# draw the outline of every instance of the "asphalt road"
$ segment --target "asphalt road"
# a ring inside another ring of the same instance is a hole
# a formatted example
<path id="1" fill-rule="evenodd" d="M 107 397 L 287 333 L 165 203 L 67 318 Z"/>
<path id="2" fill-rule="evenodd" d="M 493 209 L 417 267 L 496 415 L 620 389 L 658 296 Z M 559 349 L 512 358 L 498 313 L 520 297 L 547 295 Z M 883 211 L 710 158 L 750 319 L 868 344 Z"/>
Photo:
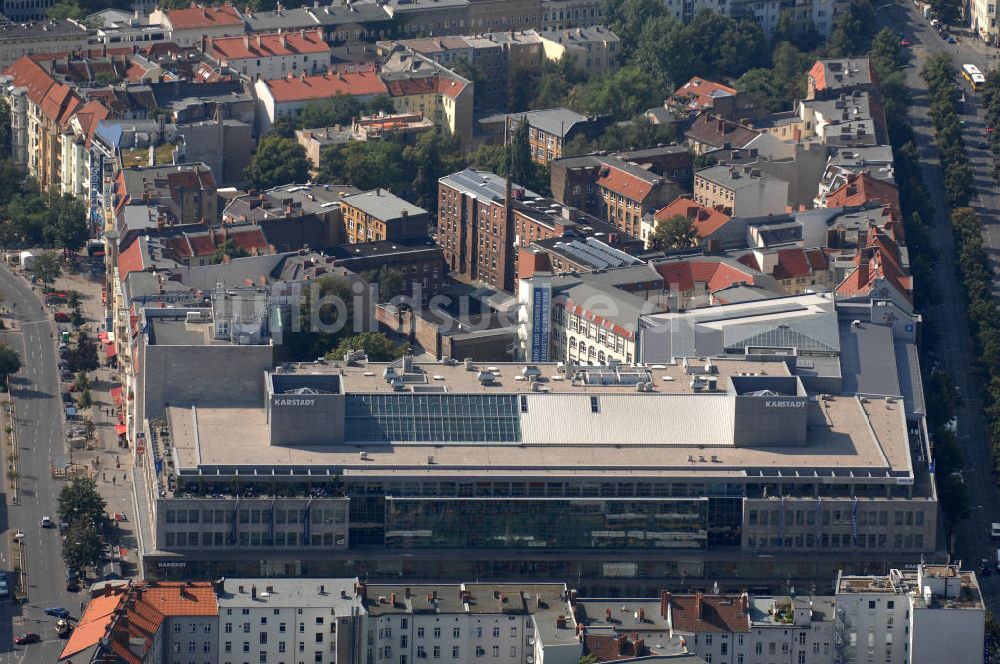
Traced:
<path id="1" fill-rule="evenodd" d="M 56 528 L 41 529 L 41 516 L 50 516 L 57 521 L 57 495 L 63 484 L 52 479 L 49 461 L 65 455 L 62 408 L 59 398 L 59 380 L 55 348 L 51 335 L 53 329 L 48 308 L 43 311 L 38 297 L 22 277 L 12 274 L 5 265 L 0 265 L 0 290 L 5 296 L 3 306 L 15 316 L 16 330 L 5 334 L 10 345 L 22 355 L 23 369 L 10 381 L 16 410 L 16 427 L 19 449 L 20 505 L 8 505 L 0 523 L 2 541 L 0 565 L 8 572 L 13 569 L 11 536 L 17 529 L 25 533 L 24 543 L 28 577 L 28 603 L 18 609 L 10 599 L 0 600 L 0 664 L 55 661 L 64 643 L 55 633 L 55 619 L 44 615 L 45 607 L 64 606 L 77 618 L 82 595 L 67 593 L 64 586 L 65 568 L 61 559 L 60 537 Z M 26 631 L 42 635 L 43 643 L 21 647 L 13 646 L 13 637 Z"/>
<path id="2" fill-rule="evenodd" d="M 919 13 L 911 2 L 904 0 L 901 4 L 889 6 L 878 14 L 880 22 L 903 32 L 912 43 L 913 63 L 906 74 L 914 102 L 911 115 L 927 187 L 938 212 L 934 219 L 933 238 L 940 253 L 934 276 L 941 301 L 930 311 L 921 312 L 939 327 L 941 366 L 953 379 L 962 397 L 959 409 L 957 434 L 964 458 L 964 477 L 971 510 L 969 517 L 953 524 L 946 524 L 946 531 L 954 534 L 946 544 L 951 552 L 970 569 L 978 568 L 980 559 L 988 559 L 993 567 L 992 575 L 980 579 L 984 597 L 995 615 L 1000 613 L 1000 576 L 996 571 L 998 543 L 990 540 L 990 522 L 1000 522 L 1000 505 L 983 412 L 982 383 L 975 370 L 972 340 L 965 322 L 964 294 L 955 272 L 954 250 L 950 225 L 943 211 L 945 207 L 940 165 L 934 141 L 932 122 L 929 117 L 926 85 L 920 77 L 920 69 L 928 56 L 938 52 L 951 54 L 957 69 L 967 63 L 975 64 L 985 71 L 997 66 L 997 51 L 975 42 L 974 38 L 960 36 L 959 44 L 947 44 Z M 963 81 L 966 98 L 964 137 L 976 180 L 977 194 L 973 203 L 983 220 L 984 234 L 995 274 L 1000 266 L 1000 228 L 998 224 L 998 196 L 990 175 L 992 158 L 988 151 L 978 148 L 986 137 L 984 120 L 979 112 L 979 96 Z"/>

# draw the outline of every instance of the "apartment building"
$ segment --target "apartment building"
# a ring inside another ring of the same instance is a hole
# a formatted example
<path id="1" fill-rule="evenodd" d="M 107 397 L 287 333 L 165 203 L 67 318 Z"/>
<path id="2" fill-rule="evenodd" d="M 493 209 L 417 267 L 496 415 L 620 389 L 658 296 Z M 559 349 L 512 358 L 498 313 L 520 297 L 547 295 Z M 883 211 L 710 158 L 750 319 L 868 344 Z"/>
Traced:
<path id="1" fill-rule="evenodd" d="M 35 178 L 43 190 L 61 190 L 62 158 L 62 137 L 63 129 L 83 103 L 71 86 L 56 80 L 39 64 L 28 57 L 23 57 L 5 70 L 3 81 L 3 94 L 11 108 L 12 142 L 12 158 L 16 163 L 25 165 L 29 174 Z"/>
<path id="2" fill-rule="evenodd" d="M 611 224 L 624 233 L 638 237 L 641 233 L 641 224 L 644 216 L 651 213 L 675 199 L 683 192 L 678 184 L 638 166 L 619 161 L 602 164 L 598 170 L 598 177 L 595 184 L 602 203 L 602 216 Z"/>
<path id="3" fill-rule="evenodd" d="M 253 33 L 297 32 L 301 30 L 322 29 L 325 40 L 332 44 L 368 42 L 382 38 L 391 32 L 392 18 L 381 3 L 374 0 L 356 0 L 348 4 L 331 3 L 322 5 L 284 6 L 268 11 L 257 12 L 248 7 L 242 12 L 247 31 Z"/>
<path id="4" fill-rule="evenodd" d="M 245 24 L 242 16 L 233 5 L 206 6 L 193 3 L 188 7 L 169 9 L 157 7 L 149 14 L 149 23 L 153 25 L 162 25 L 168 32 L 170 41 L 182 47 L 196 46 L 202 44 L 204 38 L 215 38 L 242 35 L 245 31 Z"/>
<path id="5" fill-rule="evenodd" d="M 149 205 L 156 208 L 166 225 L 203 223 L 213 223 L 219 218 L 217 188 L 213 172 L 203 163 L 186 164 L 124 168 L 117 172 L 111 185 L 111 193 L 115 202 L 114 212 L 116 216 L 124 213 L 125 208 L 132 205 Z"/>
<path id="6" fill-rule="evenodd" d="M 442 247 L 449 269 L 475 281 L 510 292 L 515 290 L 518 272 L 518 247 L 525 247 L 535 241 L 563 236 L 570 232 L 582 237 L 602 233 L 606 235 L 616 232 L 615 226 L 581 211 L 542 197 L 513 183 L 506 182 L 494 174 L 467 169 L 443 178 L 439 181 L 437 240 Z"/>
<path id="7" fill-rule="evenodd" d="M 807 90 L 806 99 L 828 99 L 854 90 L 872 92 L 877 88 L 877 78 L 868 57 L 856 58 L 818 59 L 807 74 Z"/>
<path id="8" fill-rule="evenodd" d="M 886 575 L 859 576 L 846 574 L 838 575 L 836 586 L 836 606 L 835 663 L 877 661 L 892 664 L 929 664 L 946 661 L 958 664 L 971 664 L 983 661 L 984 628 L 986 607 L 975 574 L 950 564 L 921 564 L 912 569 L 893 569 Z M 947 639 L 940 638 L 942 634 L 949 634 Z"/>
<path id="9" fill-rule="evenodd" d="M 583 654 L 566 585 L 553 583 L 496 584 L 478 583 L 454 584 L 364 584 L 367 614 L 367 661 L 383 664 L 428 660 L 452 662 L 465 662 L 485 659 L 506 664 L 523 664 L 535 662 L 574 664 Z"/>
<path id="10" fill-rule="evenodd" d="M 740 149 L 744 148 L 759 135 L 759 131 L 747 125 L 727 119 L 721 116 L 706 111 L 699 114 L 684 133 L 687 143 L 697 156 L 711 151 L 725 149 Z"/>
<path id="11" fill-rule="evenodd" d="M 383 61 L 379 71 L 397 113 L 419 113 L 446 132 L 459 138 L 465 146 L 471 145 L 473 108 L 475 91 L 473 83 L 431 60 L 411 50 L 397 46 Z"/>
<path id="12" fill-rule="evenodd" d="M 605 24 L 602 3 L 596 0 L 541 0 L 541 30 L 556 30 L 573 29 L 579 27 L 588 27 Z"/>
<path id="13" fill-rule="evenodd" d="M 732 216 L 751 217 L 782 213 L 786 211 L 788 203 L 788 182 L 767 173 L 750 165 L 739 167 L 719 165 L 695 171 L 693 194 L 694 201 L 706 207 L 721 209 Z"/>
<path id="14" fill-rule="evenodd" d="M 366 611 L 363 600 L 358 594 L 358 579 L 241 578 L 220 580 L 216 585 L 216 599 L 218 607 L 218 664 L 241 664 L 246 661 L 275 663 L 299 661 L 341 663 L 362 662 L 363 636 L 366 622 Z"/>
<path id="15" fill-rule="evenodd" d="M 620 45 L 620 41 L 616 34 L 606 27 L 598 26 L 569 28 L 561 30 L 543 30 L 540 34 L 545 55 L 548 60 L 560 61 L 563 57 L 574 63 L 580 70 L 599 75 L 616 70 Z"/>
<path id="16" fill-rule="evenodd" d="M 87 47 L 89 36 L 87 27 L 75 20 L 65 19 L 34 22 L 22 22 L 13 16 L 7 13 L 3 15 L 15 23 L 3 23 L 0 32 L 0 70 L 4 69 L 22 57 L 34 54 L 69 52 Z M 48 2 L 48 0 L 19 0 L 23 2 Z"/>
<path id="17" fill-rule="evenodd" d="M 323 30 L 319 28 L 309 30 L 303 29 L 297 32 L 286 32 L 206 39 L 203 47 L 206 55 L 220 66 L 229 68 L 252 80 L 256 78 L 274 79 L 283 77 L 289 73 L 297 75 L 303 72 L 310 74 L 326 71 L 330 65 L 330 48 L 325 39 Z"/>
<path id="18" fill-rule="evenodd" d="M 312 101 L 321 101 L 340 94 L 349 95 L 363 102 L 388 93 L 388 89 L 374 67 L 359 67 L 353 70 L 333 73 L 327 72 L 311 75 L 304 71 L 279 78 L 267 79 L 261 78 L 254 83 L 257 99 L 257 119 L 259 131 L 264 132 L 278 119 L 284 117 L 297 117 L 305 105 Z"/>
<path id="19" fill-rule="evenodd" d="M 429 212 L 412 204 L 384 189 L 376 190 L 343 196 L 340 201 L 341 214 L 344 226 L 343 232 L 345 240 L 349 244 L 413 239 L 427 236 L 430 225 Z"/>
<path id="20" fill-rule="evenodd" d="M 527 122 L 529 127 L 529 145 L 533 161 L 545 165 L 562 156 L 563 145 L 579 134 L 593 140 L 605 129 L 611 117 L 589 117 L 564 108 L 529 111 L 507 115 L 505 123 L 505 143 L 509 143 L 512 139 L 515 130 L 522 121 Z"/>

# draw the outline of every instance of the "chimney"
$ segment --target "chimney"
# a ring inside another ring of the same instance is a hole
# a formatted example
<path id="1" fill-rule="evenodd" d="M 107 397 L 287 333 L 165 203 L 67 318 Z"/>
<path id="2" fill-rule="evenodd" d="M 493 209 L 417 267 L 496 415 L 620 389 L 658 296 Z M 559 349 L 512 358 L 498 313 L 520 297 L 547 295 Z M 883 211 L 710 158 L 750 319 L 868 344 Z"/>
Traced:
<path id="1" fill-rule="evenodd" d="M 396 602 L 397 596 L 395 592 L 390 593 L 390 601 L 391 605 L 395 607 L 396 606 Z"/>
<path id="2" fill-rule="evenodd" d="M 257 596 L 257 590 L 255 585 L 252 585 L 251 590 L 251 597 L 254 601 L 255 600 Z"/>
<path id="3" fill-rule="evenodd" d="M 660 603 L 660 611 L 661 617 L 666 618 L 668 614 L 671 601 L 671 593 L 666 590 L 661 590 Z"/>
<path id="4" fill-rule="evenodd" d="M 723 119 L 718 117 L 717 122 L 717 131 L 720 133 L 724 133 L 725 127 L 725 123 Z"/>
<path id="5" fill-rule="evenodd" d="M 404 591 L 404 595 L 405 599 L 410 599 L 411 595 L 411 589 L 410 587 L 406 587 Z"/>
<path id="6" fill-rule="evenodd" d="M 280 33 L 279 36 L 279 42 L 282 49 L 288 48 L 287 47 L 287 35 L 284 33 Z"/>
<path id="7" fill-rule="evenodd" d="M 262 46 L 262 39 L 260 34 L 256 34 L 256 45 L 259 50 Z"/>
<path id="8" fill-rule="evenodd" d="M 627 635 L 623 634 L 617 638 L 618 654 L 620 655 L 624 655 L 626 651 Z"/>
<path id="9" fill-rule="evenodd" d="M 611 622 L 612 616 L 612 612 L 611 608 L 606 608 L 605 615 L 606 622 Z"/>
<path id="10" fill-rule="evenodd" d="M 244 47 L 248 50 L 249 50 L 249 43 L 250 39 L 249 35 L 244 35 L 243 38 Z"/>
<path id="11" fill-rule="evenodd" d="M 696 619 L 699 621 L 703 620 L 703 593 L 699 591 L 696 593 L 695 600 L 695 609 Z"/>
<path id="12" fill-rule="evenodd" d="M 641 607 L 640 607 L 638 612 L 639 616 L 639 622 L 641 623 L 645 623 L 645 609 Z"/>

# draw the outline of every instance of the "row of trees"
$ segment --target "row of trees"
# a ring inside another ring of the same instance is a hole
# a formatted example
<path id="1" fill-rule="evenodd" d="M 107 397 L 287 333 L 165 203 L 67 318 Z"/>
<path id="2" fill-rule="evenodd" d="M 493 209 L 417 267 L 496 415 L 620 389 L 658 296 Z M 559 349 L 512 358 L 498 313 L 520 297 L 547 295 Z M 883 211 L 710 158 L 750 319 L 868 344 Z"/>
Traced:
<path id="1" fill-rule="evenodd" d="M 62 557 L 68 568 L 78 572 L 89 566 L 96 566 L 101 563 L 103 551 L 99 531 L 105 521 L 106 502 L 97 490 L 96 481 L 90 478 L 76 478 L 61 490 L 58 499 L 58 514 L 62 523 L 68 524 L 62 547 Z"/>
<path id="2" fill-rule="evenodd" d="M 997 132 L 1000 128 L 1000 71 L 993 69 L 986 74 L 986 81 L 983 87 L 982 106 L 985 111 L 985 118 L 989 143 L 989 147 L 994 159 L 991 175 L 994 181 L 1000 185 L 1000 133 Z"/>
<path id="3" fill-rule="evenodd" d="M 937 253 L 925 220 L 932 220 L 935 212 L 925 185 L 914 133 L 908 117 L 912 101 L 906 82 L 904 70 L 910 59 L 910 54 L 899 45 L 899 35 L 885 28 L 873 38 L 869 56 L 878 76 L 885 106 L 890 141 L 893 149 L 896 181 L 899 188 L 901 205 L 912 274 L 915 303 L 919 311 L 932 306 L 938 298 L 933 279 L 933 269 Z M 952 380 L 941 370 L 931 370 L 938 333 L 933 320 L 927 320 L 922 327 L 921 346 L 923 381 L 926 388 L 928 409 L 927 419 L 936 467 L 936 480 L 941 507 L 951 522 L 968 512 L 968 500 L 962 476 L 963 460 L 952 426 L 957 400 Z"/>
<path id="4" fill-rule="evenodd" d="M 929 57 L 920 73 L 927 84 L 930 105 L 929 110 L 936 132 L 936 141 L 939 151 L 944 177 L 944 184 L 947 201 L 950 207 L 955 208 L 967 206 L 972 194 L 973 174 L 966 155 L 962 132 L 963 124 L 960 111 L 960 90 L 956 83 L 957 74 L 949 54 L 942 52 Z"/>

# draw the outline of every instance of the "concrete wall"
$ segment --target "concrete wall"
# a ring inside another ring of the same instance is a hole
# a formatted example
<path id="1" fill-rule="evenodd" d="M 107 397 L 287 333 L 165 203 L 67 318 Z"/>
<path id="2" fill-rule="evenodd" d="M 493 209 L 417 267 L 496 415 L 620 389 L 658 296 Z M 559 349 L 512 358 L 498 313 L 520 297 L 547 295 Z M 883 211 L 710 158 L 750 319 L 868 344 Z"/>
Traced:
<path id="1" fill-rule="evenodd" d="M 954 664 L 976 664 L 983 661 L 983 652 L 985 617 L 985 609 L 969 608 L 959 608 L 947 609 L 939 606 L 934 608 L 912 608 L 912 626 L 909 633 L 911 658 L 909 664 L 932 664 L 940 662 L 948 662 Z"/>
<path id="2" fill-rule="evenodd" d="M 252 346 L 222 345 L 200 346 L 154 346 L 146 346 L 143 366 L 144 406 L 148 418 L 161 418 L 165 416 L 165 405 L 169 403 L 186 405 L 195 400 L 201 406 L 240 403 L 258 405 L 262 402 L 264 391 L 264 372 L 272 367 L 274 350 L 270 345 Z"/>
<path id="3" fill-rule="evenodd" d="M 279 394 L 271 396 L 268 406 L 270 425 L 270 442 L 272 446 L 294 446 L 325 445 L 343 442 L 345 425 L 345 400 L 342 394 L 321 394 L 295 395 Z"/>
<path id="4" fill-rule="evenodd" d="M 244 171 L 249 163 L 254 144 L 252 136 L 252 127 L 244 122 L 205 123 L 180 125 L 177 132 L 184 137 L 184 157 L 182 161 L 189 162 L 203 162 L 211 168 L 219 186 L 239 185 L 245 183 Z"/>

